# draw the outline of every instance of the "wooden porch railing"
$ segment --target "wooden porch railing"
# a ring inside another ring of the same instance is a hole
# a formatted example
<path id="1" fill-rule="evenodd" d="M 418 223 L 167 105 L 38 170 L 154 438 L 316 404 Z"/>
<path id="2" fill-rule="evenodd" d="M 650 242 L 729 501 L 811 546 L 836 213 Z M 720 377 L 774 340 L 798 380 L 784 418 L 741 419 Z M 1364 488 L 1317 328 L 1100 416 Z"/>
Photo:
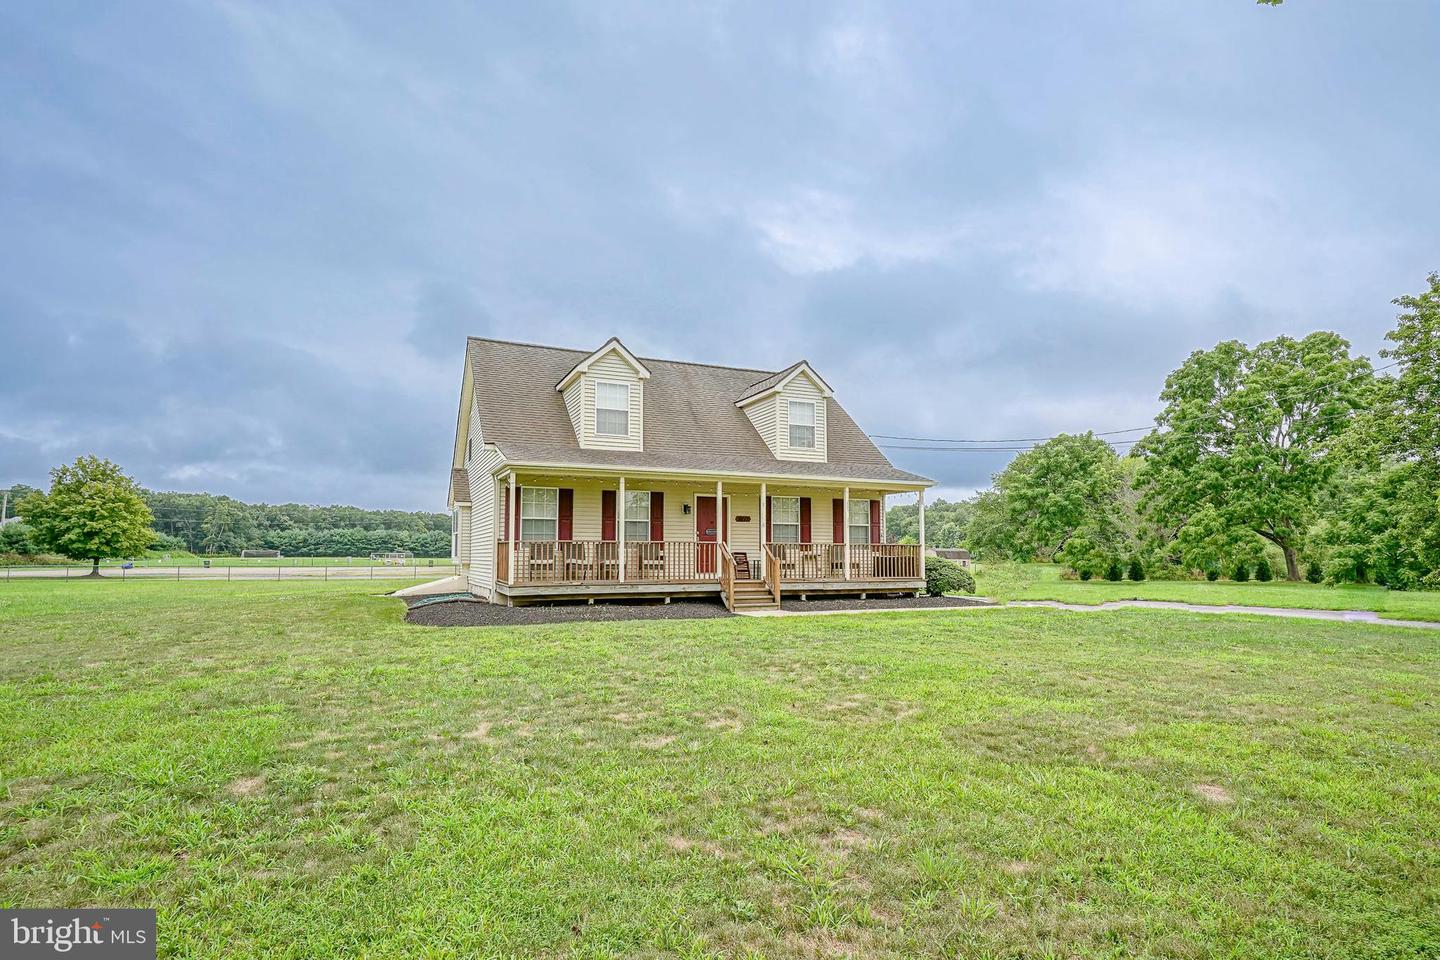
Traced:
<path id="1" fill-rule="evenodd" d="M 625 544 L 625 576 L 620 576 L 620 544 L 613 541 L 580 540 L 576 541 L 522 541 L 515 544 L 514 570 L 510 569 L 510 542 L 497 541 L 495 571 L 500 582 L 518 585 L 557 583 L 660 583 L 723 582 L 728 571 L 727 600 L 734 587 L 735 561 L 727 546 L 711 542 L 681 541 L 630 542 Z M 841 544 L 808 544 L 776 543 L 767 545 L 763 553 L 763 578 L 777 598 L 781 582 L 845 581 L 845 547 Z M 850 548 L 850 580 L 922 579 L 924 575 L 918 544 L 852 544 Z"/>
<path id="2" fill-rule="evenodd" d="M 845 549 L 844 544 L 810 544 L 777 543 L 766 546 L 766 580 L 770 581 L 770 565 L 772 558 L 778 570 L 778 580 L 808 582 L 846 580 Z M 851 544 L 850 549 L 850 579 L 861 580 L 913 579 L 924 578 L 919 546 L 914 544 Z"/>
<path id="3" fill-rule="evenodd" d="M 577 540 L 573 541 L 520 541 L 515 544 L 515 567 L 512 577 L 508 562 L 511 544 L 507 541 L 497 541 L 497 576 L 501 582 L 517 585 L 557 583 L 622 583 L 620 572 L 620 544 L 614 541 Z M 714 582 L 720 574 L 717 544 L 691 541 L 649 541 L 624 543 L 625 567 L 623 582 L 655 583 Z"/>

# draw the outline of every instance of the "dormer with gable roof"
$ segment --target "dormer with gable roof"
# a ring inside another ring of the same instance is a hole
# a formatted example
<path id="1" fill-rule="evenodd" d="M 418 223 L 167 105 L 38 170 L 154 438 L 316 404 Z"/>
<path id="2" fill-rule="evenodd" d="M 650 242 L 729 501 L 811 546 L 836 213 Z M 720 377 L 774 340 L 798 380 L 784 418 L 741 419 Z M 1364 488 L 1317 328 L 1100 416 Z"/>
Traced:
<path id="1" fill-rule="evenodd" d="M 581 449 L 644 450 L 644 382 L 652 376 L 645 365 L 628 350 L 618 338 L 613 338 L 578 363 L 556 384 L 556 390 L 561 393 Z"/>
<path id="2" fill-rule="evenodd" d="M 827 402 L 833 395 L 833 390 L 803 359 L 782 371 L 749 386 L 735 404 L 744 411 L 775 457 L 781 461 L 828 462 Z"/>

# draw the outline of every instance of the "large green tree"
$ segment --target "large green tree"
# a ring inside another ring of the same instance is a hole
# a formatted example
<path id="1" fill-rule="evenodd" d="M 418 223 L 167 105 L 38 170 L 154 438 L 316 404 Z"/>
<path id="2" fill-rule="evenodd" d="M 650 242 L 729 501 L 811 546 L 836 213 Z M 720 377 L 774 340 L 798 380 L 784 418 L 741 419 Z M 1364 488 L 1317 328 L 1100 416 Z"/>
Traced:
<path id="1" fill-rule="evenodd" d="M 998 542 L 985 545 L 1019 559 L 1052 560 L 1081 528 L 1108 531 L 1116 523 L 1115 514 L 1120 508 L 1122 476 L 1112 447 L 1088 432 L 1081 435 L 1060 435 L 1017 456 L 995 479 L 996 501 L 981 506 L 971 524 L 975 535 L 998 538 Z M 993 525 L 995 507 L 1003 521 L 1003 529 Z"/>
<path id="2" fill-rule="evenodd" d="M 1315 332 L 1301 339 L 1280 337 L 1251 348 L 1235 340 L 1221 343 L 1211 350 L 1195 352 L 1168 377 L 1161 398 L 1166 406 L 1157 420 L 1158 429 L 1138 445 L 1145 460 L 1139 479 L 1145 494 L 1142 507 L 1157 525 L 1181 531 L 1188 519 L 1208 510 L 1207 521 L 1249 530 L 1279 547 L 1285 558 L 1287 579 L 1300 580 L 1299 550 L 1316 513 L 1317 499 L 1340 463 L 1335 447 L 1358 413 L 1373 402 L 1375 387 L 1368 360 L 1350 354 L 1348 342 L 1333 332 Z"/>
<path id="3" fill-rule="evenodd" d="M 78 458 L 73 464 L 59 466 L 51 471 L 51 485 L 49 493 L 30 493 L 19 505 L 20 514 L 32 529 L 32 538 L 40 549 L 56 552 L 75 559 L 87 559 L 92 561 L 91 576 L 99 576 L 99 564 L 102 559 L 134 557 L 144 552 L 155 536 L 151 526 L 153 518 L 139 487 L 113 462 L 90 456 Z"/>

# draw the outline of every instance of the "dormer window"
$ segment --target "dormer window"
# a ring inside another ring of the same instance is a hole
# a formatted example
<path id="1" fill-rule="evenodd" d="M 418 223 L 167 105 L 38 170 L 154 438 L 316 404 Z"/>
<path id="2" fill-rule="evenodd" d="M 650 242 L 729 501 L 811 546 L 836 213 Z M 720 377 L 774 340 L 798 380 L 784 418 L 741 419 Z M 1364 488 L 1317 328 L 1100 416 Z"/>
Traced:
<path id="1" fill-rule="evenodd" d="M 792 449 L 813 449 L 815 445 L 815 406 L 814 402 L 798 401 L 789 401 L 789 444 Z"/>
<path id="2" fill-rule="evenodd" d="M 629 437 L 630 384 L 605 381 L 596 381 L 596 415 L 595 430 L 597 435 Z"/>

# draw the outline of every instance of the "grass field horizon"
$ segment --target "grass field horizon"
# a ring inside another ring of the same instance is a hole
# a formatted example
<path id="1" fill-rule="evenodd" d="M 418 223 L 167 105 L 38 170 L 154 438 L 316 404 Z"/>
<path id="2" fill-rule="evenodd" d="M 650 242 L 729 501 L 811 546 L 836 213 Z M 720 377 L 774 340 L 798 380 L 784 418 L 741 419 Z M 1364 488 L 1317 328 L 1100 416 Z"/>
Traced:
<path id="1" fill-rule="evenodd" d="M 1039 609 L 454 630 L 405 626 L 400 603 L 367 584 L 154 582 L 114 589 L 17 582 L 0 594 L 0 904 L 156 906 L 163 956 L 384 957 L 1244 956 L 1431 956 L 1439 938 L 1440 654 L 1431 635 L 1382 627 L 1132 610 L 1080 615 Z"/>

